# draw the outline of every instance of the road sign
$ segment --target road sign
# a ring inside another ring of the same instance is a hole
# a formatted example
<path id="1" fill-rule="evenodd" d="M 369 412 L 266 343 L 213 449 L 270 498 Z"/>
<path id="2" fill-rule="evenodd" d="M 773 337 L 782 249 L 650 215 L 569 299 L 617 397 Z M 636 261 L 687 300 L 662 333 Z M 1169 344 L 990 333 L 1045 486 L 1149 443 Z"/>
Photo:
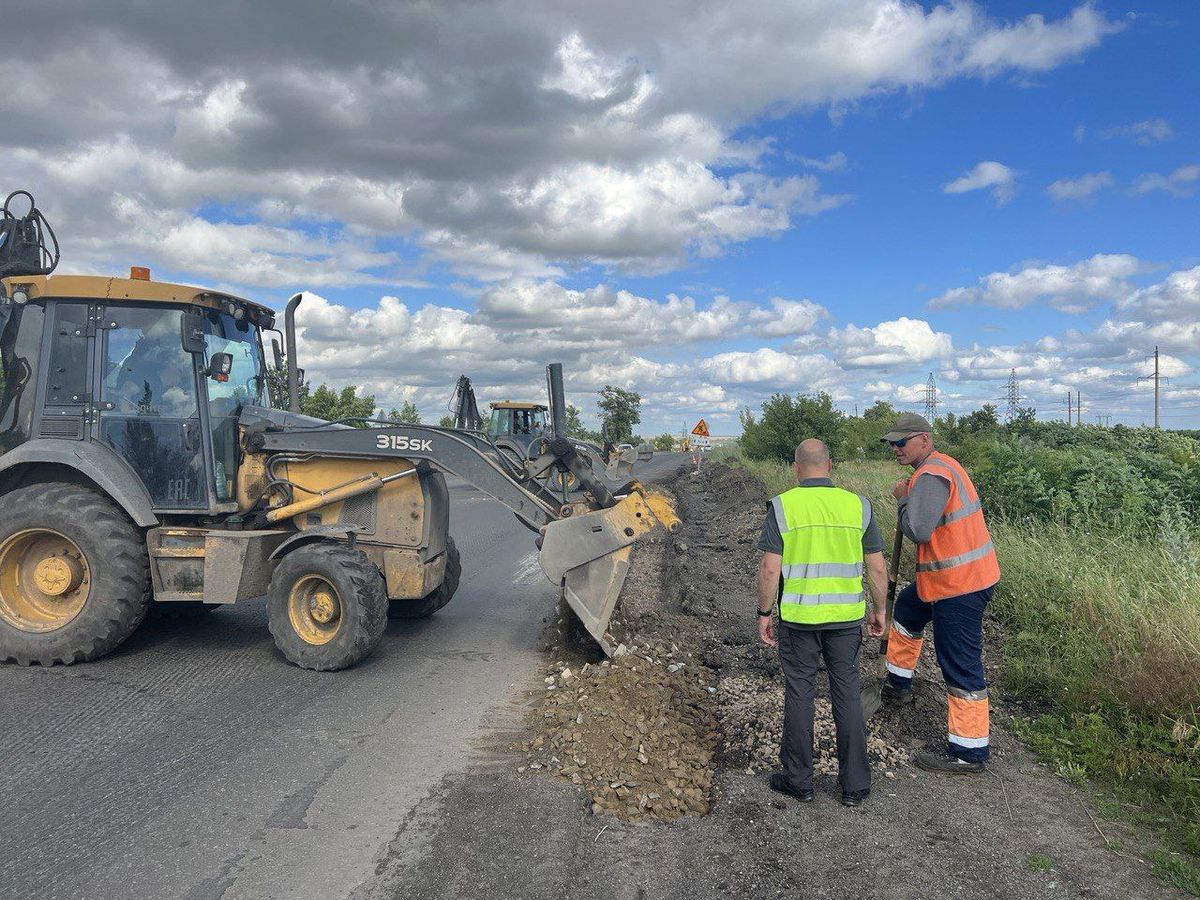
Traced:
<path id="1" fill-rule="evenodd" d="M 704 419 L 702 417 L 690 433 L 697 436 L 706 438 L 710 436 L 710 433 L 707 425 Z"/>

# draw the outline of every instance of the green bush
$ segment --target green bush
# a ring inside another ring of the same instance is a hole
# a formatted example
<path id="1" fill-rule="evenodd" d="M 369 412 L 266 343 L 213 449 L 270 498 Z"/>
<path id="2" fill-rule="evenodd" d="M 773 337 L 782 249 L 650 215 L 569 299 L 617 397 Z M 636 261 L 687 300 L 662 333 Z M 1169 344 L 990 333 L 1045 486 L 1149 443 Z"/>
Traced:
<path id="1" fill-rule="evenodd" d="M 756 419 L 749 409 L 744 409 L 740 415 L 743 432 L 739 442 L 743 452 L 752 459 L 763 460 L 792 461 L 795 447 L 804 439 L 819 438 L 832 448 L 840 447 L 845 415 L 833 407 L 831 396 L 822 392 L 815 395 L 795 395 L 776 394 L 762 404 L 761 418 Z"/>

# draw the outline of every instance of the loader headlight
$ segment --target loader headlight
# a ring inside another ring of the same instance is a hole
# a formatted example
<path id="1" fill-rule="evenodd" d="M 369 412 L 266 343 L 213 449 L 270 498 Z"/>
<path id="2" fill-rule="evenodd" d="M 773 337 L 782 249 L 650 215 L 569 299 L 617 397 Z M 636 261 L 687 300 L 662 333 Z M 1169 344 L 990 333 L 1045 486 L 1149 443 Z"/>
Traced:
<path id="1" fill-rule="evenodd" d="M 27 292 L 24 290 L 18 289 L 13 291 L 12 298 L 13 302 L 18 306 L 22 306 L 27 303 L 29 298 Z"/>

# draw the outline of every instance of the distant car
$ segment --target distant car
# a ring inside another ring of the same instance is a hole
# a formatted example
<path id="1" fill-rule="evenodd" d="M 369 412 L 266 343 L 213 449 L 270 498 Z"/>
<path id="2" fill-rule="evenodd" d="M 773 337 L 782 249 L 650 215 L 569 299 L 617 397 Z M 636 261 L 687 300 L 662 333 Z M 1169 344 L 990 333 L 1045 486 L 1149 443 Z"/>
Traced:
<path id="1" fill-rule="evenodd" d="M 634 449 L 633 445 L 628 443 L 623 443 L 618 445 L 617 446 L 617 450 L 621 451 Z"/>

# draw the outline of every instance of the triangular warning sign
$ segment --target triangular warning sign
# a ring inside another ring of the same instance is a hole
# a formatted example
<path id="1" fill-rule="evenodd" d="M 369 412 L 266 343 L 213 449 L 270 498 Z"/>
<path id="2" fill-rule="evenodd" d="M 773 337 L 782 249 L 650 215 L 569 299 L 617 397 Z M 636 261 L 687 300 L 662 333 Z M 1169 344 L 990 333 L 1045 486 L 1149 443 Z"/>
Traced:
<path id="1" fill-rule="evenodd" d="M 700 419 L 691 432 L 694 435 L 702 437 L 709 437 L 710 435 L 708 427 L 704 419 Z"/>

